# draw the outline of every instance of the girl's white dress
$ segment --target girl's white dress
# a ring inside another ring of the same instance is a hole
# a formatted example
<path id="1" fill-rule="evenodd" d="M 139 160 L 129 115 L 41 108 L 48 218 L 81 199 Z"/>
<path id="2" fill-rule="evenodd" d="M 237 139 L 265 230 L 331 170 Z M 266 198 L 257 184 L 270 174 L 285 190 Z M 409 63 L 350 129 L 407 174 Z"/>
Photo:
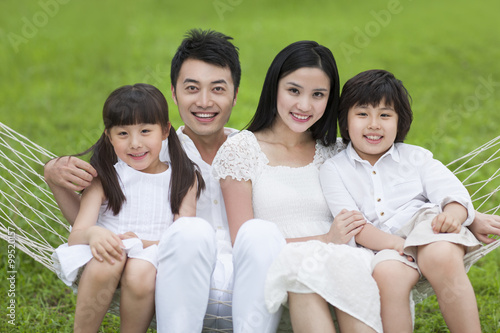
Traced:
<path id="1" fill-rule="evenodd" d="M 106 210 L 107 202 L 101 206 L 98 220 L 96 224 L 112 231 L 117 234 L 122 234 L 130 231 L 135 233 L 138 237 L 124 240 L 125 250 L 129 258 L 137 258 L 151 262 L 156 268 L 158 261 L 158 245 L 153 245 L 144 249 L 141 240 L 159 241 L 163 232 L 173 223 L 173 216 L 170 206 L 169 193 L 171 174 L 171 167 L 159 174 L 149 174 L 135 170 L 120 160 L 115 166 L 122 190 L 126 198 L 118 215 L 114 216 L 111 210 Z M 76 288 L 75 284 L 80 270 L 93 257 L 89 245 L 74 245 L 70 246 L 66 243 L 57 248 L 52 256 L 53 264 L 60 279 L 69 286 Z"/>
<path id="2" fill-rule="evenodd" d="M 234 179 L 252 181 L 252 194 L 254 217 L 276 223 L 285 238 L 293 238 L 325 234 L 330 228 L 333 218 L 322 193 L 319 177 L 319 168 L 325 160 L 346 147 L 339 141 L 332 147 L 326 147 L 317 141 L 314 159 L 312 163 L 304 167 L 270 166 L 268 158 L 262 151 L 254 134 L 245 130 L 228 138 L 219 151 L 213 163 L 213 173 L 216 178 L 223 179 L 229 176 Z M 335 307 L 357 318 L 373 328 L 378 332 L 382 332 L 379 292 L 376 283 L 372 278 L 370 265 L 373 255 L 371 251 L 347 245 L 328 244 L 318 241 L 288 243 L 268 271 L 265 291 L 266 304 L 270 312 L 276 312 L 281 305 L 287 303 L 287 292 L 306 293 L 317 293 Z"/>

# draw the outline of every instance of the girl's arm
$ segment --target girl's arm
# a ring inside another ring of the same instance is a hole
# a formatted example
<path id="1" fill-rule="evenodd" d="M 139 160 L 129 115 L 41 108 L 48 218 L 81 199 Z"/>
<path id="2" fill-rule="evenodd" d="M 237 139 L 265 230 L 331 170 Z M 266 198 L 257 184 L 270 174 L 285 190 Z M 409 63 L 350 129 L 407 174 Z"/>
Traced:
<path id="1" fill-rule="evenodd" d="M 185 196 L 181 204 L 179 211 L 179 213 L 174 215 L 174 221 L 178 219 L 180 217 L 195 217 L 196 215 L 196 208 L 197 200 L 196 196 L 198 187 L 198 182 L 195 176 L 195 181 L 194 183 L 188 191 Z"/>
<path id="2" fill-rule="evenodd" d="M 401 237 L 387 233 L 377 228 L 371 224 L 367 223 L 359 233 L 355 237 L 355 242 L 363 246 L 372 250 L 378 251 L 386 249 L 393 249 L 398 251 L 403 256 L 403 249 L 405 240 Z"/>
<path id="3" fill-rule="evenodd" d="M 252 184 L 250 180 L 246 181 L 242 180 L 240 181 L 233 179 L 229 176 L 224 179 L 220 179 L 220 183 L 225 205 L 227 215 L 230 234 L 233 245 L 238 231 L 241 226 L 242 226 L 244 222 L 254 218 L 252 202 Z"/>
<path id="4" fill-rule="evenodd" d="M 100 206 L 104 200 L 104 193 L 99 179 L 95 178 L 87 189 L 83 193 L 80 205 L 80 209 L 77 216 L 72 230 L 68 238 L 68 245 L 85 244 L 89 245 L 93 255 L 97 260 L 101 261 L 105 260 L 112 264 L 114 263 L 114 259 L 120 260 L 123 255 L 123 244 L 118 236 L 109 230 L 95 225 L 99 215 Z"/>

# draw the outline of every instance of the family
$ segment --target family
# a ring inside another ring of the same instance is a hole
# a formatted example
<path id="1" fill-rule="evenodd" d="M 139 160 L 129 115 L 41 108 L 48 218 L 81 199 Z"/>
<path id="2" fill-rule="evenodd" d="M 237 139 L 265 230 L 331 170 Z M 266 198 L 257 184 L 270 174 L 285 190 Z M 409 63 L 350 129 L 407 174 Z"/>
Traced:
<path id="1" fill-rule="evenodd" d="M 158 332 L 201 332 L 203 326 L 215 329 L 232 328 L 234 332 L 276 332 L 284 305 L 289 309 L 293 332 L 411 332 L 413 328 L 411 289 L 422 276 L 428 279 L 435 291 L 445 321 L 451 332 L 481 332 L 475 296 L 463 264 L 464 254 L 494 240 L 487 235 L 500 235 L 500 217 L 475 212 L 468 194 L 459 181 L 425 149 L 403 143 L 413 118 L 408 93 L 400 80 L 385 70 L 368 70 L 348 80 L 341 91 L 336 61 L 329 49 L 313 41 L 300 41 L 290 44 L 277 54 L 267 71 L 257 109 L 249 125 L 241 132 L 225 126 L 237 101 L 241 72 L 238 51 L 229 37 L 216 31 L 192 29 L 187 33 L 171 62 L 171 93 L 184 125 L 175 130 L 169 120 L 167 102 L 159 89 L 145 83 L 120 87 L 110 94 L 103 107 L 104 132 L 95 145 L 82 154 L 91 153 L 90 164 L 72 155 L 48 161 L 43 174 L 65 218 L 73 225 L 67 243 L 60 246 L 52 257 L 63 282 L 78 289 L 74 328 L 76 332 L 96 332 L 119 286 L 121 332 L 146 332 L 155 313 Z M 206 319 L 205 315 L 232 316 L 232 324 Z M 231 308 L 208 303 L 209 297 L 233 303 Z M 451 284 L 457 291 L 449 298 Z M 337 123 L 342 137 L 337 139 Z M 232 294 L 219 292 L 232 289 Z"/>

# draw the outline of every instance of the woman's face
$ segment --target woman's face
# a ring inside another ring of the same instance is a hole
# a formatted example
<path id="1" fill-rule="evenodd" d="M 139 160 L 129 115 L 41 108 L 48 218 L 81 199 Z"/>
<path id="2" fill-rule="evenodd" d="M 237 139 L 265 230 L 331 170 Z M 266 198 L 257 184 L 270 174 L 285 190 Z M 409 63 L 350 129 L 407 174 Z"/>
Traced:
<path id="1" fill-rule="evenodd" d="M 308 129 L 317 121 L 321 118 L 325 111 L 330 91 L 330 80 L 323 70 L 318 68 L 303 67 L 294 71 L 280 79 L 278 83 L 277 104 L 278 116 L 276 120 L 284 123 L 294 132 L 300 133 L 304 132 Z"/>

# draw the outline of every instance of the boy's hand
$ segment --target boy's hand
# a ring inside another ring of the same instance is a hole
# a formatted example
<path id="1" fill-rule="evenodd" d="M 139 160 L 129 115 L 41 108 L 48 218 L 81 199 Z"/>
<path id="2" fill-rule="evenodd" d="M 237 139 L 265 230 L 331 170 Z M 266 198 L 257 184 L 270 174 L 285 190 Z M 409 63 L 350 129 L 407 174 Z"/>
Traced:
<path id="1" fill-rule="evenodd" d="M 451 214 L 445 211 L 439 214 L 433 219 L 432 224 L 432 228 L 435 233 L 459 233 L 461 229 L 462 221 L 461 221 Z"/>

